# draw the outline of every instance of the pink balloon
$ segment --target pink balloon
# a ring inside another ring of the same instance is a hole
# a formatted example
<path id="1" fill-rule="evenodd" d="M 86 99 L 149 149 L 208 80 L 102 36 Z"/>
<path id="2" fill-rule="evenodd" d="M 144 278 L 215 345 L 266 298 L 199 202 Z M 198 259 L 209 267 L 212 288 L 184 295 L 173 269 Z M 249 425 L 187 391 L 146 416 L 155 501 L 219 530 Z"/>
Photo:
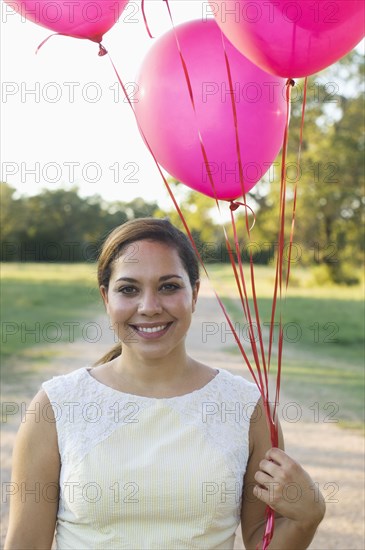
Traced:
<path id="1" fill-rule="evenodd" d="M 188 186 L 209 196 L 214 197 L 208 171 L 212 174 L 218 198 L 223 199 L 233 199 L 242 195 L 236 146 L 236 138 L 230 92 L 222 42 L 222 34 L 213 19 L 207 22 L 193 21 L 176 27 L 181 49 L 189 72 L 197 113 L 196 121 L 173 31 L 168 32 L 156 41 L 145 58 L 138 77 L 138 100 L 134 105 L 139 124 L 159 163 L 174 177 Z M 245 192 L 249 191 L 270 167 L 281 147 L 284 133 L 286 109 L 285 94 L 285 80 L 267 74 L 241 55 L 228 41 L 224 39 L 231 69 L 237 115 Z M 201 133 L 209 164 L 208 170 L 204 162 L 198 135 L 198 127 Z"/>
<path id="2" fill-rule="evenodd" d="M 365 6 L 364 0 L 296 0 L 292 1 L 282 0 L 270 0 L 263 2 L 253 2 L 249 0 L 209 0 L 211 8 L 219 25 L 226 36 L 238 50 L 261 68 L 272 74 L 291 78 L 309 76 L 329 66 L 351 51 L 364 36 Z"/>
<path id="3" fill-rule="evenodd" d="M 32 21 L 57 33 L 63 34 L 77 38 L 84 38 L 100 43 L 104 34 L 116 23 L 123 10 L 128 2 L 128 0 L 100 0 L 96 1 L 84 0 L 54 0 L 50 1 L 40 0 L 5 0 L 6 3 L 23 16 Z"/>

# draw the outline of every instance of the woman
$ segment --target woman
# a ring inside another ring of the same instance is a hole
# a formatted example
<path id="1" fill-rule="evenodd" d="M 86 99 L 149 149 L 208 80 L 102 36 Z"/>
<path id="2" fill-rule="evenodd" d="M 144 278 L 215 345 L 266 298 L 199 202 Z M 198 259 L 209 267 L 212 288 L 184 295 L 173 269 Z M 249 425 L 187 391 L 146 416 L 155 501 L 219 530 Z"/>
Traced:
<path id="1" fill-rule="evenodd" d="M 266 504 L 270 504 L 277 516 L 274 537 L 269 548 L 297 550 L 308 546 L 324 514 L 324 501 L 308 474 L 284 452 L 280 431 L 280 448 L 272 448 L 259 392 L 256 386 L 222 369 L 214 369 L 193 359 L 186 353 L 185 340 L 199 292 L 199 272 L 197 260 L 188 239 L 167 220 L 146 218 L 131 221 L 115 229 L 105 242 L 99 259 L 98 276 L 100 291 L 112 325 L 120 343 L 91 369 L 85 367 L 46 382 L 31 404 L 41 414 L 28 416 L 18 432 L 13 461 L 13 482 L 24 488 L 12 497 L 9 529 L 4 549 L 50 549 L 56 527 L 57 549 L 88 549 L 233 549 L 235 531 L 241 518 L 243 537 L 247 549 L 256 548 L 264 533 Z M 287 489 L 294 487 L 299 498 L 291 498 Z"/>

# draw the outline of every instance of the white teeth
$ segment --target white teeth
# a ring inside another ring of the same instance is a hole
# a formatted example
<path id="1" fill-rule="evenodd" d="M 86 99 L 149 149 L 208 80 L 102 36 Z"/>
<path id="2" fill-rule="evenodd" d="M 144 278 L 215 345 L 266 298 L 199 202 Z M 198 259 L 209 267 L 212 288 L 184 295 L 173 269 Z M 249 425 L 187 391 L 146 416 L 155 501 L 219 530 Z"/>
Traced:
<path id="1" fill-rule="evenodd" d="M 149 333 L 159 332 L 159 331 L 163 330 L 168 326 L 166 325 L 162 325 L 160 326 L 148 328 L 142 327 L 136 327 L 138 331 Z"/>

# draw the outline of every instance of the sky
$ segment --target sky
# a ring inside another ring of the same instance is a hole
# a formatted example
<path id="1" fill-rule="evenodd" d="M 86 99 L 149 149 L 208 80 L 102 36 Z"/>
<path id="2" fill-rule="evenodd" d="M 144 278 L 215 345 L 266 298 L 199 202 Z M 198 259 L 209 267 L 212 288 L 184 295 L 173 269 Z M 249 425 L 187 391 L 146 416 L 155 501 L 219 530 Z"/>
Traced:
<path id="1" fill-rule="evenodd" d="M 119 85 L 107 56 L 98 57 L 98 45 L 90 41 L 60 36 L 53 37 L 35 54 L 37 46 L 51 34 L 49 30 L 26 20 L 1 1 L 2 100 L 1 104 L 2 126 L 2 179 L 14 187 L 22 194 L 35 194 L 45 187 L 52 189 L 77 185 L 82 196 L 98 193 L 107 201 L 119 200 L 128 201 L 140 195 L 149 202 L 158 199 L 161 206 L 171 207 L 171 200 L 168 196 L 161 177 L 138 131 L 134 117 Z M 141 11 L 141 1 L 127 4 L 120 19 L 104 37 L 103 43 L 111 56 L 124 83 L 130 83 L 128 90 L 133 95 L 138 69 L 153 41 L 147 34 Z M 156 38 L 172 28 L 164 2 L 157 0 L 146 4 L 146 13 L 150 30 Z M 175 24 L 194 19 L 202 19 L 202 2 L 195 0 L 170 1 Z"/>
<path id="2" fill-rule="evenodd" d="M 60 36 L 53 37 L 35 54 L 38 45 L 51 34 L 49 30 L 23 18 L 1 0 L 1 67 L 2 87 L 1 114 L 2 120 L 1 179 L 16 188 L 19 194 L 35 194 L 45 187 L 49 189 L 78 186 L 82 196 L 98 194 L 108 201 L 129 201 L 139 196 L 148 201 L 158 201 L 162 208 L 171 208 L 172 204 L 156 166 L 140 135 L 132 112 L 124 97 L 107 56 L 98 57 L 98 45 L 90 41 Z M 141 1 L 130 0 L 120 19 L 104 37 L 103 43 L 111 56 L 124 83 L 129 83 L 128 90 L 133 96 L 138 68 L 154 41 L 147 34 L 141 11 Z M 175 24 L 194 19 L 200 19 L 207 14 L 207 0 L 169 0 Z M 162 0 L 146 1 L 146 13 L 151 33 L 157 38 L 170 29 L 171 24 L 165 4 Z"/>

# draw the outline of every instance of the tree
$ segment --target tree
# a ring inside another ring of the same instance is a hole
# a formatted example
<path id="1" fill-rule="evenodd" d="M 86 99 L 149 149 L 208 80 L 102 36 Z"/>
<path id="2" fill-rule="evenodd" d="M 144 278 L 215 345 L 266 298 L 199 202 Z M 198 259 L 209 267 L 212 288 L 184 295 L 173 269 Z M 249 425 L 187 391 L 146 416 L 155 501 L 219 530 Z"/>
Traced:
<path id="1" fill-rule="evenodd" d="M 116 202 L 110 204 L 97 195 L 84 198 L 80 197 L 77 188 L 50 190 L 46 189 L 34 196 L 15 198 L 15 189 L 4 183 L 1 187 L 2 195 L 1 223 L 2 227 L 1 261 L 36 261 L 69 262 L 93 260 L 97 258 L 101 244 L 108 234 L 117 226 L 131 218 L 152 215 L 157 208 L 155 203 L 147 203 L 139 197 L 130 203 Z"/>
<path id="2" fill-rule="evenodd" d="M 16 190 L 4 182 L 0 182 L 0 195 L 1 201 L 0 216 L 1 238 L 1 245 L 0 260 L 2 261 L 8 257 L 15 259 L 17 258 L 20 252 L 22 235 L 23 235 L 26 228 L 25 211 L 25 204 L 23 199 L 14 197 Z"/>
<path id="3" fill-rule="evenodd" d="M 301 168 L 299 178 L 296 235 L 300 235 L 301 259 L 304 264 L 313 263 L 325 264 L 329 275 L 334 282 L 350 284 L 356 280 L 352 273 L 353 267 L 361 264 L 364 258 L 363 231 L 364 216 L 363 212 L 364 196 L 364 140 L 363 133 L 364 111 L 364 93 L 361 85 L 362 57 L 355 51 L 318 77 L 310 78 L 308 84 L 308 100 L 306 108 Z M 252 194 L 259 207 L 258 216 L 261 234 L 267 239 L 275 235 L 278 216 L 279 184 L 277 179 L 271 186 L 269 193 L 260 196 L 256 188 Z M 301 103 L 295 102 L 292 106 L 292 113 L 287 170 L 289 189 L 287 227 L 290 226 L 290 208 L 292 203 L 290 195 L 296 175 L 296 158 L 301 120 Z"/>

